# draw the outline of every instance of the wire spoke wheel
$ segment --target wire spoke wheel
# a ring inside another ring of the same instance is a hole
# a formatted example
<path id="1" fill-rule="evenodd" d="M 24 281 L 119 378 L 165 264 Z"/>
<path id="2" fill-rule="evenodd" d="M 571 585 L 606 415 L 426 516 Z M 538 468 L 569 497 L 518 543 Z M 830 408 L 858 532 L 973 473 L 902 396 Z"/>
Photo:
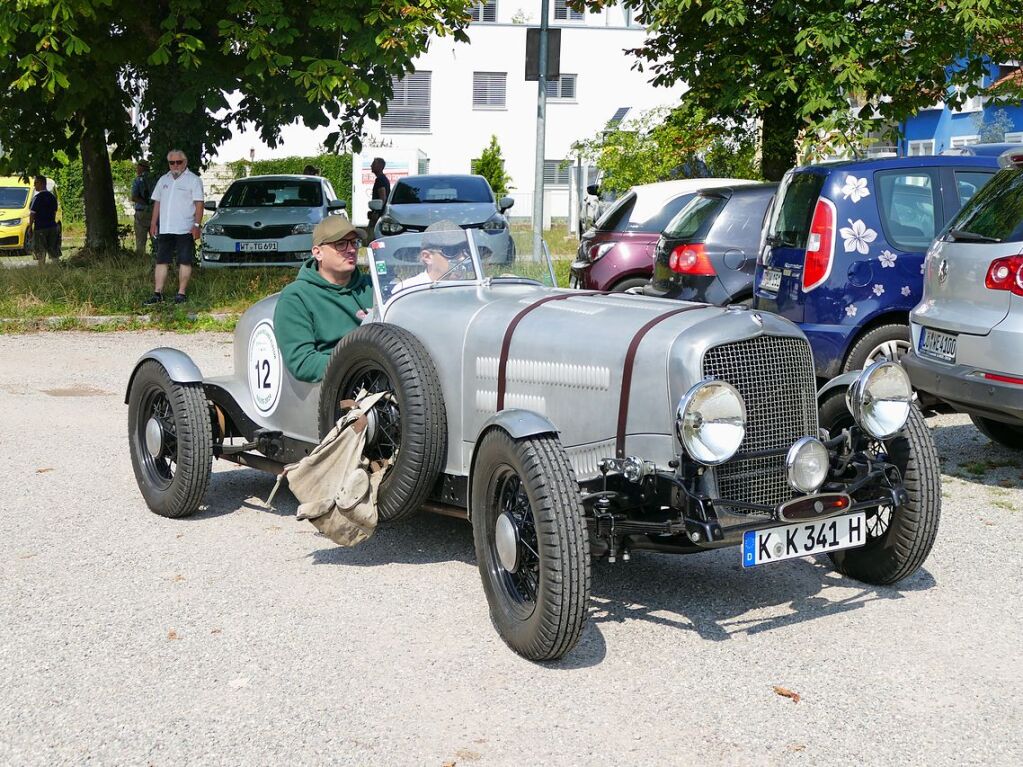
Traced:
<path id="1" fill-rule="evenodd" d="M 208 404 L 201 383 L 179 383 L 172 381 L 163 366 L 155 360 L 146 360 L 137 369 L 129 390 L 129 415 L 128 420 L 129 446 L 134 472 L 141 492 L 151 510 L 163 516 L 182 517 L 197 511 L 208 487 L 213 455 L 212 426 Z"/>
<path id="2" fill-rule="evenodd" d="M 354 400 L 362 391 L 368 394 L 385 393 L 384 397 L 379 400 L 367 414 L 370 424 L 365 454 L 370 460 L 393 459 L 401 447 L 401 414 L 393 385 L 385 371 L 370 367 L 354 372 L 352 383 L 344 386 L 341 396 L 335 409 L 335 420 L 343 415 L 346 410 L 340 403 L 345 400 Z"/>
<path id="3" fill-rule="evenodd" d="M 578 486 L 564 450 L 555 435 L 542 435 L 516 440 L 499 428 L 485 433 L 478 446 L 471 480 L 470 507 L 477 560 L 493 623 L 504 641 L 518 653 L 532 660 L 551 660 L 562 656 L 577 643 L 585 621 L 590 579 L 589 547 Z"/>

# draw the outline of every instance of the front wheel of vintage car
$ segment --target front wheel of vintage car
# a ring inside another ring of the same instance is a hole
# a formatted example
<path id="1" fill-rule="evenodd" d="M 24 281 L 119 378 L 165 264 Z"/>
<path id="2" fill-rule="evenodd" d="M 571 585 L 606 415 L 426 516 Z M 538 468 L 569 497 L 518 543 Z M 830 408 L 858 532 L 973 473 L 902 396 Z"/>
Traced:
<path id="1" fill-rule="evenodd" d="M 198 509 L 207 489 L 211 473 L 213 452 L 212 428 L 208 404 L 201 383 L 173 383 L 162 364 L 148 359 L 140 367 L 133 378 L 129 395 L 128 429 L 130 454 L 136 479 L 145 501 L 152 511 L 163 516 L 177 518 L 192 514 Z"/>
<path id="2" fill-rule="evenodd" d="M 367 440 L 366 455 L 370 460 L 393 461 L 379 488 L 378 513 L 381 522 L 397 521 L 414 513 L 426 498 L 443 467 L 447 443 L 447 419 L 439 378 L 429 354 L 417 338 L 400 327 L 384 323 L 370 323 L 348 333 L 335 348 L 325 371 L 319 399 L 319 435 L 322 440 L 345 411 L 341 402 L 355 399 L 361 390 L 371 393 L 387 392 L 370 413 L 370 435 Z"/>
<path id="3" fill-rule="evenodd" d="M 585 622 L 590 583 L 589 545 L 577 483 L 561 443 L 554 435 L 515 440 L 498 428 L 486 434 L 480 442 L 473 475 L 471 505 L 474 541 L 478 563 L 493 622 L 504 641 L 520 655 L 535 661 L 559 659 L 576 645 Z"/>
<path id="4" fill-rule="evenodd" d="M 863 582 L 880 585 L 894 584 L 917 571 L 930 553 L 938 530 L 941 503 L 940 464 L 927 424 L 917 407 L 913 405 L 905 427 L 892 438 L 883 442 L 871 439 L 863 449 L 876 457 L 884 456 L 900 470 L 908 500 L 898 507 L 884 506 L 867 511 L 866 522 L 867 542 L 863 547 L 839 551 L 829 555 L 838 571 Z M 837 391 L 827 398 L 820 408 L 820 425 L 834 434 L 855 423 L 845 404 L 844 391 Z"/>

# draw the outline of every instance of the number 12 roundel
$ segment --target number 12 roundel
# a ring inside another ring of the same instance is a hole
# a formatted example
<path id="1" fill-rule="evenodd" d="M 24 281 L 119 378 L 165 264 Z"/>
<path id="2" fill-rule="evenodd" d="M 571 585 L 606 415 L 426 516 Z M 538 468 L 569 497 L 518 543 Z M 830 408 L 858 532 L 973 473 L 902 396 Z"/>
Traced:
<path id="1" fill-rule="evenodd" d="M 253 403 L 261 414 L 271 414 L 276 407 L 279 399 L 282 380 L 282 363 L 271 320 L 264 320 L 256 325 L 250 337 L 248 348 L 248 384 Z"/>

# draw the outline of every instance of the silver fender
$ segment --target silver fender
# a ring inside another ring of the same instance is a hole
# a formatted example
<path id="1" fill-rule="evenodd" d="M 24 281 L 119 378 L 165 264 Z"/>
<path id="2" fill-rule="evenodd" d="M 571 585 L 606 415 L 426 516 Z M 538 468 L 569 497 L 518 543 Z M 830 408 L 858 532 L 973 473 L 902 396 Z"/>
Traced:
<path id="1" fill-rule="evenodd" d="M 132 384 L 140 366 L 147 360 L 155 360 L 163 366 L 171 380 L 177 383 L 202 383 L 203 377 L 198 367 L 186 353 L 170 347 L 160 347 L 146 352 L 137 362 L 133 369 L 127 385 L 124 403 L 128 404 Z"/>
<path id="2" fill-rule="evenodd" d="M 822 403 L 828 393 L 838 389 L 847 389 L 859 376 L 862 371 L 849 371 L 830 380 L 822 387 L 818 390 L 817 395 L 818 406 Z"/>
<path id="3" fill-rule="evenodd" d="M 504 431 L 511 437 L 516 440 L 544 434 L 556 434 L 560 432 L 549 419 L 535 412 L 522 409 L 507 409 L 496 413 L 488 418 L 480 430 L 475 441 L 468 476 L 467 499 L 467 513 L 470 519 L 472 514 L 471 503 L 476 461 L 479 445 L 484 435 L 489 431 L 496 428 Z"/>

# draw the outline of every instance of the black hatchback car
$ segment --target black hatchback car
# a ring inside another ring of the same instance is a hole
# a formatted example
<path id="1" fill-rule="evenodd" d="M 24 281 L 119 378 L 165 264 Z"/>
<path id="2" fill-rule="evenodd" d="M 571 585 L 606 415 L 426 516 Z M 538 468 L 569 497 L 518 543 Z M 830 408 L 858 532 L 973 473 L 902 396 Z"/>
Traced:
<path id="1" fill-rule="evenodd" d="M 668 223 L 655 249 L 653 277 L 645 292 L 649 295 L 721 305 L 753 301 L 753 278 L 763 224 L 778 186 L 775 182 L 718 188 L 702 191 Z"/>

